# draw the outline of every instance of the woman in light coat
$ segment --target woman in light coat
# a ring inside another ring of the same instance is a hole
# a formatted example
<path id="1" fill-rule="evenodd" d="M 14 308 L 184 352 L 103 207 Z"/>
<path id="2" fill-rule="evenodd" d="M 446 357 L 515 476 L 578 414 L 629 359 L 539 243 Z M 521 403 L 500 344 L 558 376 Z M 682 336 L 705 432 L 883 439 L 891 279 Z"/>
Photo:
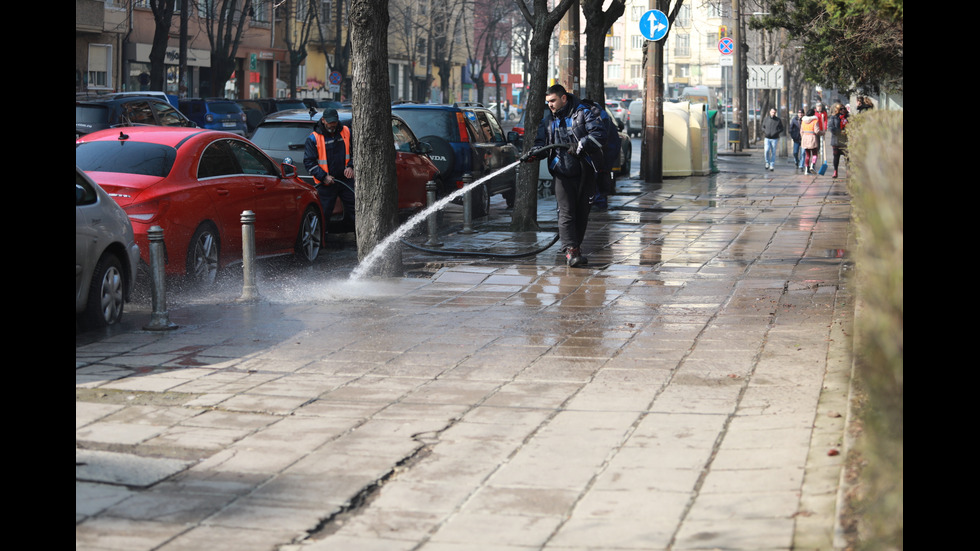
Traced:
<path id="1" fill-rule="evenodd" d="M 822 133 L 822 129 L 820 119 L 815 115 L 815 111 L 811 108 L 806 113 L 801 122 L 801 146 L 805 152 L 805 174 L 811 174 L 814 170 L 814 166 L 817 158 L 817 154 L 819 147 L 819 137 Z"/>

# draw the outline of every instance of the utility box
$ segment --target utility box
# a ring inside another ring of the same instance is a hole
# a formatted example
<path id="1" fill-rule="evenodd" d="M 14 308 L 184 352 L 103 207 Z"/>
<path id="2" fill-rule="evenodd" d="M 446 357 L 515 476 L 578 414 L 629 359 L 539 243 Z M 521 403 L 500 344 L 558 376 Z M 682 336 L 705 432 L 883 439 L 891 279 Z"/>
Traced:
<path id="1" fill-rule="evenodd" d="M 663 107 L 664 128 L 663 149 L 663 176 L 683 177 L 692 175 L 690 117 L 686 102 L 680 103 L 664 102 Z"/>
<path id="2" fill-rule="evenodd" d="M 712 169 L 711 129 L 708 118 L 707 103 L 664 102 L 664 176 L 709 175 Z"/>
<path id="3" fill-rule="evenodd" d="M 689 107 L 689 125 L 691 136 L 692 173 L 696 175 L 707 175 L 711 173 L 711 162 L 710 130 L 707 112 L 707 103 L 691 103 Z"/>

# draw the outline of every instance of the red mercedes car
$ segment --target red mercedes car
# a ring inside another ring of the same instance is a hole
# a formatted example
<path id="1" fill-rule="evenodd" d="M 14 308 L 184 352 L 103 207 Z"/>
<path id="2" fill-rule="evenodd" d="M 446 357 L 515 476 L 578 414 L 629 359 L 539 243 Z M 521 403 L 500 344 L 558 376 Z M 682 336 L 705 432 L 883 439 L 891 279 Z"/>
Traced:
<path id="1" fill-rule="evenodd" d="M 244 138 L 225 132 L 186 128 L 145 126 L 110 129 L 85 135 L 76 141 L 76 164 L 108 193 L 126 212 L 131 220 L 142 261 L 149 264 L 148 230 L 154 225 L 163 228 L 167 274 L 185 276 L 197 282 L 212 283 L 219 270 L 242 259 L 242 211 L 253 211 L 257 256 L 294 254 L 310 263 L 317 257 L 323 238 L 323 219 L 316 190 L 296 177 L 295 167 L 285 164 L 278 166 L 264 153 Z"/>

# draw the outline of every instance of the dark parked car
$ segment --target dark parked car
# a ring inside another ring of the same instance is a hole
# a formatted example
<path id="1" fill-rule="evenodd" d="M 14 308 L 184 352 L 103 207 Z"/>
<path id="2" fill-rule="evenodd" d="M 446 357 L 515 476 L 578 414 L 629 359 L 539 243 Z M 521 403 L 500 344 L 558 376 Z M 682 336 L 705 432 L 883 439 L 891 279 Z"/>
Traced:
<path id="1" fill-rule="evenodd" d="M 629 125 L 630 113 L 624 102 L 613 100 L 607 100 L 606 105 L 608 109 L 617 121 L 621 123 L 624 127 Z"/>
<path id="2" fill-rule="evenodd" d="M 428 150 L 418 141 L 406 123 L 400 117 L 392 115 L 391 124 L 396 153 L 396 173 L 398 189 L 398 208 L 402 211 L 416 211 L 426 204 L 426 183 L 438 177 L 438 169 L 425 154 Z M 289 157 L 297 168 L 300 178 L 309 183 L 314 183 L 304 166 L 305 142 L 323 113 L 317 112 L 311 117 L 309 110 L 289 110 L 268 115 L 252 136 L 252 142 L 278 163 Z M 331 218 L 334 225 L 344 219 L 341 203 L 338 199 Z M 351 111 L 339 111 L 340 122 L 348 127 L 351 123 Z M 361 158 L 355 150 L 355 164 Z"/>
<path id="3" fill-rule="evenodd" d="M 245 100 L 241 99 L 234 101 L 239 104 L 246 116 L 246 120 L 247 130 L 250 135 L 254 132 L 265 116 L 280 111 L 296 109 L 305 109 L 306 105 L 304 100 L 283 98 L 257 98 Z"/>
<path id="4" fill-rule="evenodd" d="M 352 104 L 348 103 L 343 103 L 338 101 L 325 99 L 317 100 L 307 98 L 302 100 L 306 106 L 322 110 L 326 108 L 331 108 L 339 110 L 350 109 Z"/>
<path id="5" fill-rule="evenodd" d="M 76 138 L 95 131 L 113 127 L 147 125 L 192 127 L 197 126 L 168 102 L 156 98 L 137 96 L 122 96 L 120 97 L 76 100 Z"/>
<path id="6" fill-rule="evenodd" d="M 243 137 L 247 135 L 246 116 L 242 109 L 235 101 L 222 98 L 181 98 L 180 103 L 180 109 L 187 117 L 195 122 L 199 127 L 214 130 L 220 130 L 237 134 Z"/>
<path id="7" fill-rule="evenodd" d="M 392 112 L 406 121 L 420 142 L 427 143 L 432 147 L 431 158 L 440 171 L 440 195 L 446 195 L 463 186 L 463 175 L 469 173 L 475 181 L 517 161 L 518 149 L 508 141 L 498 121 L 491 111 L 479 104 L 458 103 L 453 105 L 404 103 L 392 106 Z M 473 216 L 480 217 L 489 213 L 490 196 L 502 193 L 508 205 L 512 207 L 516 184 L 516 169 L 503 171 L 486 183 L 476 188 L 472 194 Z"/>

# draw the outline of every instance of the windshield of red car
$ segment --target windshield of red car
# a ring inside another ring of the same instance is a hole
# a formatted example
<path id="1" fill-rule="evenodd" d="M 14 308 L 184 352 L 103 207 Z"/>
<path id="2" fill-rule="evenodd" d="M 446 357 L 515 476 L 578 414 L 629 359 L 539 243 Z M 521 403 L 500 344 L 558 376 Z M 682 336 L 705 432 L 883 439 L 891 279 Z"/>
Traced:
<path id="1" fill-rule="evenodd" d="M 96 141 L 76 144 L 76 165 L 85 172 L 111 172 L 166 177 L 172 168 L 176 157 L 176 150 L 172 147 L 153 143 L 118 141 Z"/>

